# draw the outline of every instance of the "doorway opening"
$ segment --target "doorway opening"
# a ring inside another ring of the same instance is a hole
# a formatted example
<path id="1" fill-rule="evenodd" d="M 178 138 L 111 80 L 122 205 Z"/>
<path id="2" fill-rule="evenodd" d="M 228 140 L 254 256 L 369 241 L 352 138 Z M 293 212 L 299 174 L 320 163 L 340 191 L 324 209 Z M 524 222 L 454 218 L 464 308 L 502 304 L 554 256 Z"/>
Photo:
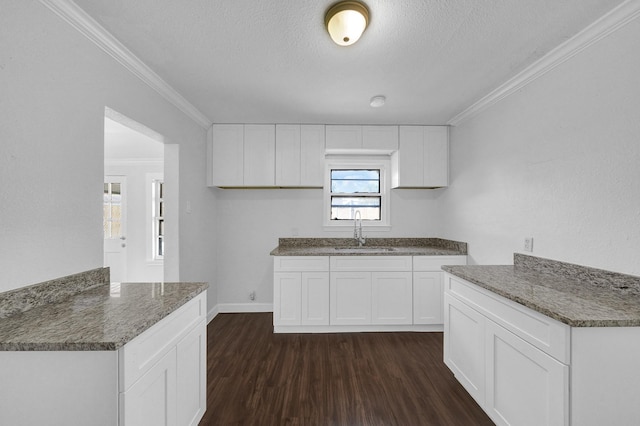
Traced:
<path id="1" fill-rule="evenodd" d="M 173 256 L 172 241 L 177 241 L 177 237 L 168 234 L 177 231 L 177 172 L 177 146 L 166 145 L 163 136 L 109 108 L 105 108 L 104 129 L 104 175 L 103 212 L 104 248 L 104 266 L 110 267 L 111 282 L 161 282 L 167 279 L 166 269 L 170 275 L 177 276 L 177 267 L 167 268 L 167 260 L 171 265 L 177 263 L 177 252 Z M 175 218 L 176 226 L 165 226 L 165 218 L 175 204 Z M 172 187 L 175 191 L 168 191 L 167 187 Z M 168 165 L 169 174 L 164 173 Z"/>

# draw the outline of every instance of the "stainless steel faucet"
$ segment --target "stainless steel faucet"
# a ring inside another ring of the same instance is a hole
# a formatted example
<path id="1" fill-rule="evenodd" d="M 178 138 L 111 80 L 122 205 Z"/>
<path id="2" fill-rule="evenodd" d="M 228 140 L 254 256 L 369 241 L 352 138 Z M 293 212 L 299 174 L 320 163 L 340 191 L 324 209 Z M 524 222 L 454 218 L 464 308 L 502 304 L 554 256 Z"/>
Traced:
<path id="1" fill-rule="evenodd" d="M 358 246 L 361 247 L 366 243 L 366 239 L 363 234 L 362 229 L 362 221 L 361 214 L 360 210 L 356 210 L 355 214 L 354 225 L 354 239 L 358 242 Z M 359 228 L 358 225 L 358 218 L 359 220 Z"/>

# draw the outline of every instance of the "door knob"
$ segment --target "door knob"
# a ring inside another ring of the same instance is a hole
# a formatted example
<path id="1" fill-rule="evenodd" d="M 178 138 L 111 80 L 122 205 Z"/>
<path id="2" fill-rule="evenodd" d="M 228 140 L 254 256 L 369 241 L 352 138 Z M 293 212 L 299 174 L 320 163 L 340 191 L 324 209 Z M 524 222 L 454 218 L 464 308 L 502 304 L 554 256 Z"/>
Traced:
<path id="1" fill-rule="evenodd" d="M 125 242 L 124 244 L 123 242 L 121 245 L 122 248 L 125 248 L 126 246 Z"/>

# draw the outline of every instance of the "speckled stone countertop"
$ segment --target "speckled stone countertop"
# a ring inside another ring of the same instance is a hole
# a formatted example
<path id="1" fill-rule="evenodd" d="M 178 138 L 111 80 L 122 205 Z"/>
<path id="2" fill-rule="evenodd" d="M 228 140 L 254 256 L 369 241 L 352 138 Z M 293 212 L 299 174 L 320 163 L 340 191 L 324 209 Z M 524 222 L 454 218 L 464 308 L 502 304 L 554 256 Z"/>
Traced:
<path id="1" fill-rule="evenodd" d="M 116 350 L 208 288 L 208 283 L 179 283 L 144 283 L 100 284 L 79 292 L 60 300 L 36 306 L 0 319 L 0 350 L 7 351 L 89 351 Z"/>
<path id="2" fill-rule="evenodd" d="M 467 255 L 467 243 L 434 238 L 367 238 L 366 244 L 360 249 L 353 238 L 280 238 L 278 247 L 271 251 L 271 256 L 358 256 L 373 255 L 396 256 L 427 256 L 450 255 Z"/>
<path id="3" fill-rule="evenodd" d="M 488 266 L 478 265 L 456 266 L 442 266 L 445 271 L 573 327 L 619 327 L 640 326 L 640 277 L 628 275 L 525 255 L 515 253 L 513 266 Z"/>

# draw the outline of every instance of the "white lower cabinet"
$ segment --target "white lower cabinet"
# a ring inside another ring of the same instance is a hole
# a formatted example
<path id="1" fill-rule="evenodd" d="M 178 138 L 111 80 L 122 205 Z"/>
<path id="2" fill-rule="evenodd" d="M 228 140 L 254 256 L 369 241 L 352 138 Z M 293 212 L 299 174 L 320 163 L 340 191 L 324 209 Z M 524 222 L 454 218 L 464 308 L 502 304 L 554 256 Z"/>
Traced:
<path id="1" fill-rule="evenodd" d="M 125 425 L 154 426 L 164 426 L 175 425 L 177 417 L 176 390 L 176 350 L 174 348 L 167 353 L 155 364 L 136 382 L 125 392 L 121 394 L 121 424 Z"/>
<path id="2" fill-rule="evenodd" d="M 300 326 L 329 325 L 329 262 L 327 257 L 319 256 L 302 256 L 298 257 L 274 257 L 274 298 L 273 319 L 274 329 L 278 331 L 287 326 Z"/>
<path id="3" fill-rule="evenodd" d="M 569 366 L 561 363 L 490 320 L 486 320 L 486 391 L 485 408 L 491 417 L 497 424 L 530 426 L 549 425 L 568 425 L 568 404 Z"/>
<path id="4" fill-rule="evenodd" d="M 104 351 L 0 351 L 0 366 L 11 366 L 0 370 L 0 425 L 33 425 L 37 424 L 56 425 L 155 426 L 166 425 L 179 426 L 198 425 L 206 409 L 206 308 L 207 294 L 205 290 L 117 350 Z"/>
<path id="5" fill-rule="evenodd" d="M 274 256 L 274 300 L 273 319 L 275 332 L 391 331 L 442 331 L 443 317 L 443 272 L 440 266 L 466 264 L 466 255 L 451 256 Z"/>
<path id="6" fill-rule="evenodd" d="M 335 325 L 364 325 L 371 324 L 371 302 L 372 298 L 371 285 L 371 272 L 336 272 L 331 274 L 330 283 L 330 324 Z"/>
<path id="7" fill-rule="evenodd" d="M 372 294 L 371 301 L 372 312 L 371 319 L 371 324 L 386 324 L 390 325 L 403 324 L 412 324 L 413 320 L 412 309 L 412 272 L 371 272 L 371 290 Z"/>
<path id="8" fill-rule="evenodd" d="M 444 362 L 452 371 L 458 380 L 481 407 L 485 399 L 485 337 L 484 333 L 485 317 L 459 300 L 446 294 L 444 298 L 445 302 L 444 307 Z"/>
<path id="9" fill-rule="evenodd" d="M 410 272 L 336 272 L 331 274 L 330 294 L 331 318 L 330 323 L 334 325 L 359 325 L 382 324 L 391 325 L 412 323 L 412 284 Z"/>
<path id="10" fill-rule="evenodd" d="M 539 426 L 544 425 L 569 425 L 569 365 L 560 361 L 527 340 L 534 340 L 540 348 L 549 346 L 549 352 L 564 354 L 569 344 L 569 327 L 522 306 L 497 296 L 472 284 L 446 274 L 445 290 L 444 360 L 457 379 L 497 425 Z M 556 337 L 565 335 L 564 339 Z"/>

